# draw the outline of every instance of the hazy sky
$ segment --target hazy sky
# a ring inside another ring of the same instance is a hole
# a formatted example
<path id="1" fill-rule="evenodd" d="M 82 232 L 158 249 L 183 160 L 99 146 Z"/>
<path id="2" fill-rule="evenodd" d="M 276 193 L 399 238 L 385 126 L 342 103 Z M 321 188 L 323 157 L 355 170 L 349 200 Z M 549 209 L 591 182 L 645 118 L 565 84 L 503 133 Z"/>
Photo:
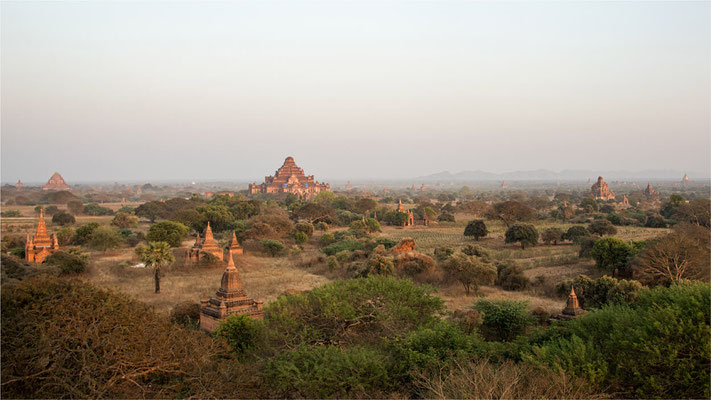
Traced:
<path id="1" fill-rule="evenodd" d="M 237 180 L 258 179 L 275 171 L 289 154 L 316 179 L 405 178 L 442 171 L 481 170 L 500 172 L 524 169 L 675 169 L 708 173 L 711 149 L 711 7 L 709 2 L 338 2 L 53 2 L 1 1 L 1 181 L 46 181 L 56 169 L 69 183 L 90 180 L 226 179 Z"/>

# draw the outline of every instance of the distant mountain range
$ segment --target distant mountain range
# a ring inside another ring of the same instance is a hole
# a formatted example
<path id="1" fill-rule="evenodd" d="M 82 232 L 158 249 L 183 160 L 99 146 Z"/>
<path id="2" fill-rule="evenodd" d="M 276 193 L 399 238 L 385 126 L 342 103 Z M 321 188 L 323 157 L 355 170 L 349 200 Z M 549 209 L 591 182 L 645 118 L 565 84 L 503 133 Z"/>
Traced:
<path id="1" fill-rule="evenodd" d="M 517 181 L 533 180 L 550 181 L 586 181 L 590 179 L 594 180 L 599 176 L 603 176 L 606 181 L 670 180 L 675 181 L 681 181 L 686 172 L 670 170 L 651 170 L 635 171 L 613 170 L 606 171 L 584 170 L 565 170 L 558 172 L 542 169 L 537 170 L 517 171 L 502 173 L 493 173 L 479 170 L 471 171 L 463 171 L 454 173 L 446 171 L 414 178 L 415 181 L 432 182 L 467 181 L 500 181 L 504 180 Z M 688 172 L 691 181 L 708 179 L 708 174 L 704 175 Z"/>

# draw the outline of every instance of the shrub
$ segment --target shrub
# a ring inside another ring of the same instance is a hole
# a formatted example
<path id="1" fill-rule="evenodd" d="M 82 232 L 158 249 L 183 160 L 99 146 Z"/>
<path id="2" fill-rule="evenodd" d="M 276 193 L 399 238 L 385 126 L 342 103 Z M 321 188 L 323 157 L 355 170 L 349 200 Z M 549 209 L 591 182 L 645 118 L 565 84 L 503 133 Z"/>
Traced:
<path id="1" fill-rule="evenodd" d="M 542 233 L 541 238 L 542 241 L 547 244 L 552 244 L 557 245 L 557 242 L 563 240 L 564 232 L 559 228 L 548 228 Z"/>
<path id="2" fill-rule="evenodd" d="M 363 242 L 353 239 L 347 239 L 347 238 L 334 243 L 322 248 L 320 251 L 327 255 L 334 255 L 344 250 L 352 251 L 359 250 L 363 248 Z"/>
<path id="3" fill-rule="evenodd" d="M 474 246 L 470 244 L 469 244 L 464 247 L 463 247 L 461 251 L 465 254 L 471 256 L 482 257 L 480 258 L 488 259 L 489 257 L 489 253 L 483 248 L 479 246 Z"/>
<path id="4" fill-rule="evenodd" d="M 174 306 L 170 314 L 170 321 L 174 323 L 190 329 L 199 329 L 200 325 L 200 305 L 189 301 L 185 301 Z"/>
<path id="5" fill-rule="evenodd" d="M 597 239 L 593 237 L 582 237 L 579 242 L 580 246 L 579 253 L 579 258 L 592 258 L 592 250 L 595 243 Z"/>
<path id="6" fill-rule="evenodd" d="M 484 262 L 478 258 L 465 255 L 460 253 L 452 256 L 443 263 L 443 269 L 450 277 L 457 280 L 464 286 L 466 294 L 469 295 L 471 290 L 477 293 L 479 285 L 492 284 L 495 280 L 497 273 L 496 267 L 490 264 Z"/>
<path id="7" fill-rule="evenodd" d="M 82 245 L 86 244 L 89 240 L 94 230 L 98 228 L 100 224 L 93 222 L 81 226 L 77 228 L 75 234 L 73 242 L 78 245 Z"/>
<path id="8" fill-rule="evenodd" d="M 480 219 L 476 220 L 473 220 L 469 222 L 465 228 L 464 232 L 464 236 L 468 236 L 473 237 L 477 240 L 488 235 L 488 230 L 484 221 Z"/>
<path id="9" fill-rule="evenodd" d="M 436 247 L 434 250 L 434 255 L 436 259 L 440 262 L 444 262 L 445 261 L 454 254 L 454 250 L 452 248 L 448 247 Z"/>
<path id="10" fill-rule="evenodd" d="M 299 231 L 297 231 L 294 235 L 294 239 L 296 244 L 302 244 L 308 241 L 309 237 L 306 233 Z"/>
<path id="11" fill-rule="evenodd" d="M 609 220 L 605 219 L 598 219 L 589 224 L 588 229 L 590 233 L 596 234 L 600 236 L 609 235 L 613 235 L 617 233 L 617 230 L 613 224 Z"/>
<path id="12" fill-rule="evenodd" d="M 369 233 L 374 233 L 381 232 L 381 226 L 379 222 L 376 219 L 372 218 L 367 218 L 365 219 L 365 223 L 366 231 Z"/>
<path id="13" fill-rule="evenodd" d="M 227 317 L 218 327 L 213 333 L 213 336 L 224 337 L 233 350 L 240 358 L 244 358 L 248 354 L 258 349 L 259 347 L 264 345 L 264 325 L 262 321 L 253 319 L 244 314 L 238 315 L 233 314 Z"/>
<path id="14" fill-rule="evenodd" d="M 338 268 L 339 266 L 339 262 L 336 256 L 329 256 L 327 260 L 327 266 L 330 272 Z"/>
<path id="15" fill-rule="evenodd" d="M 187 238 L 189 232 L 189 228 L 179 222 L 169 221 L 162 221 L 152 225 L 147 233 L 146 238 L 149 241 L 162 242 L 166 242 L 172 247 L 180 247 L 183 240 Z"/>
<path id="16" fill-rule="evenodd" d="M 433 290 L 429 287 L 416 285 L 410 281 L 378 276 L 330 282 L 309 292 L 282 296 L 264 308 L 264 321 L 273 343 L 278 347 L 291 348 L 305 344 L 338 344 L 342 345 L 353 344 L 379 343 L 383 338 L 404 335 L 411 330 L 437 320 L 440 313 L 444 311 L 443 300 L 432 295 Z"/>
<path id="17" fill-rule="evenodd" d="M 124 212 L 118 212 L 112 220 L 111 224 L 116 226 L 120 228 L 124 228 L 125 229 L 137 226 L 138 222 L 138 217 L 128 214 Z"/>
<path id="18" fill-rule="evenodd" d="M 525 245 L 534 246 L 538 243 L 538 232 L 534 226 L 530 224 L 514 224 L 508 228 L 505 234 L 505 243 L 511 243 L 520 242 L 522 249 L 525 249 Z"/>
<path id="19" fill-rule="evenodd" d="M 59 250 L 47 257 L 46 263 L 57 266 L 59 268 L 61 275 L 70 275 L 83 273 L 88 265 L 88 258 L 84 255 L 77 254 Z"/>
<path id="20" fill-rule="evenodd" d="M 74 238 L 75 234 L 75 230 L 69 227 L 62 227 L 56 234 L 57 239 L 60 246 L 65 246 L 70 244 Z"/>
<path id="21" fill-rule="evenodd" d="M 590 236 L 590 233 L 586 227 L 578 225 L 569 228 L 565 234 L 563 238 L 577 244 L 579 244 L 582 239 Z"/>
<path id="22" fill-rule="evenodd" d="M 83 212 L 88 215 L 97 216 L 112 215 L 114 214 L 113 210 L 110 209 L 105 207 L 99 206 L 98 204 L 92 203 L 93 204 L 88 204 L 84 207 Z"/>
<path id="23" fill-rule="evenodd" d="M 378 254 L 373 254 L 369 259 L 367 263 L 369 275 L 375 274 L 376 275 L 392 275 L 394 271 L 394 265 L 393 258 Z"/>
<path id="24" fill-rule="evenodd" d="M 488 340 L 496 340 L 509 341 L 524 333 L 527 327 L 534 322 L 528 312 L 527 302 L 508 300 L 478 300 L 474 307 L 475 310 L 483 314 L 482 323 L 482 332 Z"/>
<path id="25" fill-rule="evenodd" d="M 439 222 L 455 222 L 455 218 L 454 214 L 447 212 L 443 212 L 443 213 L 439 215 L 437 219 L 438 219 Z"/>
<path id="26" fill-rule="evenodd" d="M 572 376 L 581 377 L 600 387 L 608 387 L 615 397 L 656 398 L 709 398 L 711 377 L 710 371 L 711 335 L 711 287 L 706 283 L 673 284 L 669 288 L 659 287 L 652 290 L 642 290 L 637 301 L 630 305 L 614 305 L 592 311 L 581 317 L 558 327 L 556 333 L 543 343 L 535 347 L 528 359 L 562 369 Z"/>
<path id="27" fill-rule="evenodd" d="M 396 269 L 402 274 L 406 276 L 413 276 L 434 269 L 436 263 L 431 257 L 416 251 L 409 252 L 403 252 L 396 254 L 394 260 Z"/>
<path id="28" fill-rule="evenodd" d="M 322 246 L 327 246 L 335 242 L 336 240 L 333 234 L 329 233 L 323 233 L 319 240 L 319 244 Z"/>
<path id="29" fill-rule="evenodd" d="M 53 215 L 52 220 L 53 223 L 56 224 L 63 226 L 75 224 L 76 220 L 74 216 L 64 211 L 59 211 Z"/>
<path id="30" fill-rule="evenodd" d="M 613 276 L 620 274 L 627 275 L 629 262 L 637 251 L 627 243 L 620 239 L 616 238 L 604 238 L 596 241 L 593 246 L 591 253 L 592 258 L 596 261 L 596 266 L 602 270 L 613 274 Z"/>
<path id="31" fill-rule="evenodd" d="M 124 241 L 120 234 L 114 229 L 107 226 L 100 226 L 92 231 L 88 243 L 89 247 L 98 250 L 105 251 L 118 248 L 124 244 Z"/>
<path id="32" fill-rule="evenodd" d="M 19 210 L 10 210 L 8 211 L 2 211 L 4 212 L 0 213 L 0 216 L 7 218 L 21 217 L 22 216 Z"/>
<path id="33" fill-rule="evenodd" d="M 268 383 L 276 390 L 280 397 L 323 398 L 348 398 L 385 396 L 396 388 L 396 383 L 390 376 L 386 366 L 387 360 L 382 352 L 363 347 L 354 347 L 344 349 L 332 346 L 318 346 L 316 347 L 300 347 L 294 350 L 280 352 L 273 360 L 268 361 L 266 367 Z"/>
<path id="34" fill-rule="evenodd" d="M 284 244 L 281 241 L 273 239 L 261 239 L 260 243 L 262 247 L 267 253 L 273 257 L 277 256 L 283 252 L 285 248 Z"/>
<path id="35" fill-rule="evenodd" d="M 506 263 L 501 263 L 497 265 L 497 272 L 496 285 L 500 286 L 505 290 L 522 290 L 526 288 L 530 282 L 528 278 L 524 275 L 523 270 L 519 265 L 513 262 L 508 262 Z"/>
<path id="36" fill-rule="evenodd" d="M 43 275 L 2 290 L 2 373 L 3 379 L 2 398 L 61 398 L 65 397 L 96 398 L 183 397 L 189 394 L 196 397 L 224 397 L 210 389 L 210 381 L 216 379 L 214 364 L 216 356 L 225 354 L 218 343 L 199 332 L 191 332 L 176 326 L 146 306 L 125 296 L 99 289 L 85 283 Z"/>
<path id="37" fill-rule="evenodd" d="M 318 230 L 323 231 L 327 231 L 328 229 L 328 224 L 322 221 L 320 222 L 318 222 L 315 227 Z"/>
<path id="38" fill-rule="evenodd" d="M 294 229 L 298 232 L 302 232 L 305 234 L 310 238 L 313 234 L 314 230 L 314 225 L 309 222 L 300 222 L 296 224 Z"/>
<path id="39" fill-rule="evenodd" d="M 666 228 L 667 224 L 665 220 L 661 215 L 655 215 L 657 214 L 648 216 L 645 222 L 645 227 L 658 228 Z"/>

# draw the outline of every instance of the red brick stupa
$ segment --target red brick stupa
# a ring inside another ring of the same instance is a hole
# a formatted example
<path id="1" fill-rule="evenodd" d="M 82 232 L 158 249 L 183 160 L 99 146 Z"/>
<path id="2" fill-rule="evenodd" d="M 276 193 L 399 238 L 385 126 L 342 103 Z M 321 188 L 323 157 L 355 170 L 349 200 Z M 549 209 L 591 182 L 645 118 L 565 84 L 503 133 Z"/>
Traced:
<path id="1" fill-rule="evenodd" d="M 578 299 L 573 287 L 571 287 L 571 292 L 567 300 L 566 308 L 565 306 L 560 317 L 566 319 L 571 319 L 575 318 L 580 315 L 584 314 L 586 311 L 582 309 L 579 305 Z"/>
<path id="2" fill-rule="evenodd" d="M 221 261 L 223 260 L 223 252 L 214 239 L 212 231 L 208 221 L 204 239 L 201 243 L 200 240 L 199 233 L 193 247 L 187 251 L 187 260 L 197 262 L 207 253 L 211 254 Z"/>
<path id="3" fill-rule="evenodd" d="M 56 171 L 44 186 L 42 186 L 42 190 L 71 190 L 71 186 L 67 185 L 62 176 Z"/>
<path id="4" fill-rule="evenodd" d="M 233 230 L 233 234 L 227 246 L 227 251 L 230 252 L 235 255 L 243 254 L 243 249 L 239 243 L 237 239 L 234 231 Z"/>
<path id="5" fill-rule="evenodd" d="M 222 276 L 221 285 L 216 293 L 216 297 L 208 299 L 204 298 L 201 300 L 200 315 L 200 327 L 205 330 L 210 332 L 217 328 L 222 321 L 231 315 L 238 315 L 243 314 L 256 319 L 262 318 L 262 308 L 263 302 L 248 297 L 243 287 L 239 273 L 236 268 L 233 258 L 232 253 L 228 250 L 227 259 L 227 266 Z"/>
<path id="6" fill-rule="evenodd" d="M 401 200 L 399 200 L 398 205 L 396 211 L 402 213 L 406 213 L 408 216 L 407 220 L 404 224 L 403 226 L 413 226 L 414 224 L 414 215 L 412 211 L 413 210 L 405 210 Z"/>
<path id="7" fill-rule="evenodd" d="M 31 262 L 42 263 L 52 253 L 59 249 L 58 242 L 55 233 L 50 237 L 48 233 L 43 214 L 43 209 L 40 209 L 40 213 L 39 220 L 34 237 L 32 239 L 28 233 L 27 236 L 25 250 L 25 260 Z"/>
<path id="8" fill-rule="evenodd" d="M 254 183 L 249 185 L 249 194 L 266 193 L 291 193 L 308 198 L 322 191 L 330 191 L 330 185 L 316 182 L 313 175 L 306 176 L 303 170 L 295 164 L 294 157 L 287 157 L 281 167 L 276 171 L 274 176 L 265 176 L 265 183 L 259 184 Z"/>

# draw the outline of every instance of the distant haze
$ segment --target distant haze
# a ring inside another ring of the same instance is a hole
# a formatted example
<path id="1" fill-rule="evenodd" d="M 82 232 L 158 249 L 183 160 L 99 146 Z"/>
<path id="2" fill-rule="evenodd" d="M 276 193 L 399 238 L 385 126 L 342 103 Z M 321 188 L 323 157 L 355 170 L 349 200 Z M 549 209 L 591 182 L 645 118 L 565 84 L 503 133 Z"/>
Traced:
<path id="1" fill-rule="evenodd" d="M 675 170 L 708 177 L 711 166 L 711 3 L 707 2 L 326 2 L 3 2 L 1 6 L 1 178 L 4 183 L 45 181 L 58 170 L 68 182 L 130 180 L 260 180 L 274 172 L 288 155 L 317 179 L 413 178 L 443 171 L 590 170 Z"/>

